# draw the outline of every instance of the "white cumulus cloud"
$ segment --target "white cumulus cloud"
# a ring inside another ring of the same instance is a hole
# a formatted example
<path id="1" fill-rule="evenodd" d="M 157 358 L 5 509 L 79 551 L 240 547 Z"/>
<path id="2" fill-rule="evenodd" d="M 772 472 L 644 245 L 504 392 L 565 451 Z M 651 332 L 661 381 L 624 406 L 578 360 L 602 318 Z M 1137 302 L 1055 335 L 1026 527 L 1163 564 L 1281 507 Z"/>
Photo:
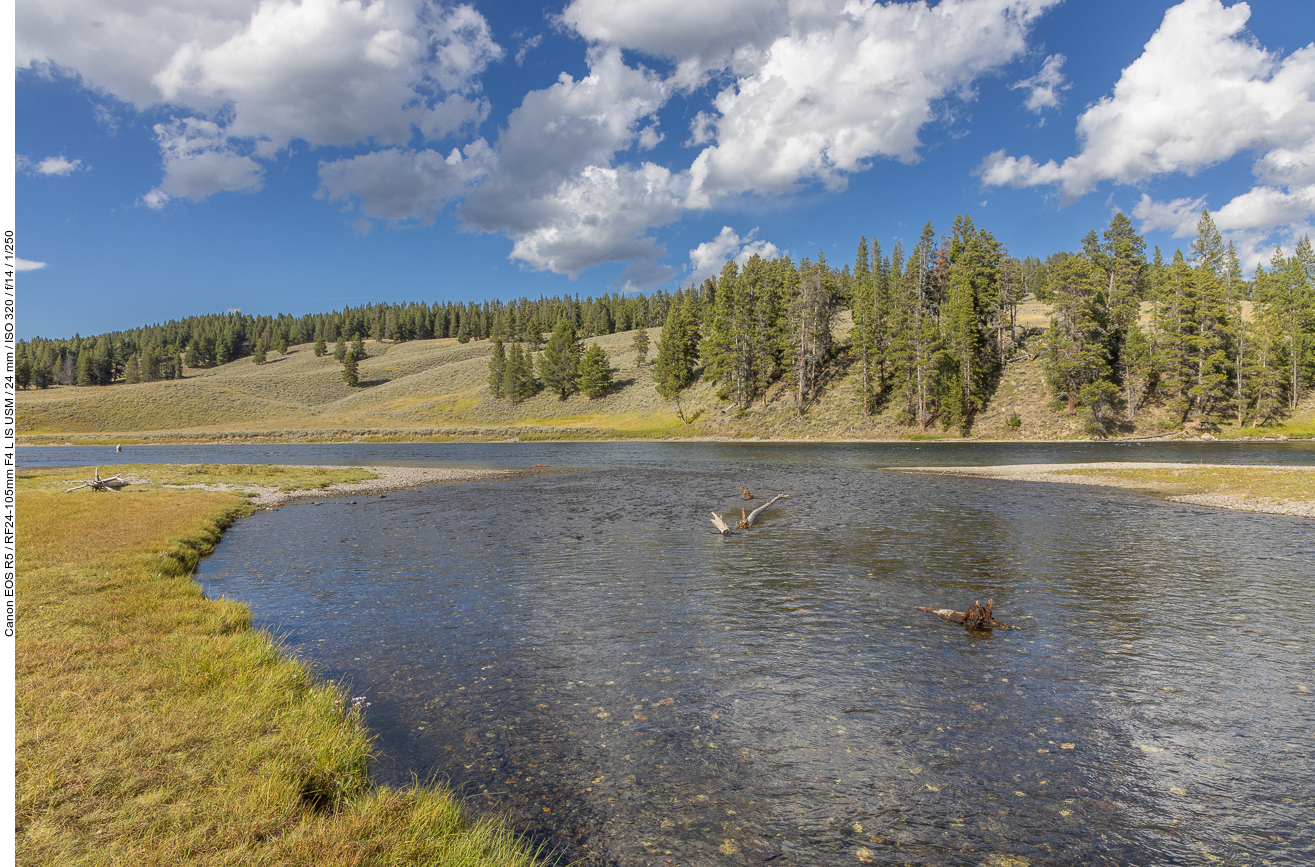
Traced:
<path id="1" fill-rule="evenodd" d="M 793 19 L 790 32 L 775 39 L 752 64 L 753 69 L 722 90 L 713 102 L 717 113 L 696 119 L 692 140 L 713 139 L 692 164 L 691 207 L 709 207 L 718 196 L 745 192 L 780 193 L 796 189 L 801 183 L 820 182 L 832 190 L 844 187 L 847 174 L 865 170 L 876 156 L 916 161 L 920 128 L 933 119 L 937 102 L 951 95 L 970 96 L 974 79 L 1004 65 L 1025 50 L 1029 26 L 1054 0 L 947 0 L 931 8 L 924 2 L 883 5 L 875 2 L 819 3 L 808 12 L 835 9 L 829 14 L 802 14 Z"/>
<path id="2" fill-rule="evenodd" d="M 496 145 L 500 166 L 459 210 L 469 226 L 506 233 L 517 241 L 512 255 L 533 267 L 576 272 L 564 264 L 609 261 L 659 249 L 643 232 L 731 196 L 784 194 L 816 181 L 835 189 L 876 157 L 916 160 L 920 129 L 935 116 L 937 102 L 951 96 L 971 98 L 971 82 L 1023 53 L 1030 24 L 1057 0 L 945 0 L 934 7 L 922 2 L 880 4 L 871 0 L 815 0 L 811 2 L 736 0 L 714 4 L 684 0 L 573 0 L 560 19 L 592 42 L 590 88 L 566 78 L 553 88 L 527 96 Z M 687 170 L 618 164 L 618 154 L 632 147 L 652 148 L 661 138 L 652 119 L 673 92 L 722 79 L 712 110 L 697 113 L 689 143 L 704 148 Z M 618 48 L 672 61 L 676 71 L 664 81 L 624 65 Z M 585 90 L 614 87 L 626 110 L 608 112 L 603 124 Z M 579 146 L 561 131 L 578 129 Z M 574 207 L 584 208 L 580 220 L 569 216 Z"/>
<path id="3" fill-rule="evenodd" d="M 263 169 L 254 159 L 239 152 L 218 124 L 207 120 L 189 117 L 154 126 L 154 131 L 164 157 L 164 177 L 160 185 L 143 196 L 143 204 L 153 209 L 163 208 L 171 198 L 179 197 L 198 201 L 218 191 L 251 192 L 261 189 Z"/>
<path id="4" fill-rule="evenodd" d="M 755 240 L 758 229 L 754 229 L 742 238 L 729 226 L 724 226 L 717 237 L 710 241 L 702 243 L 689 252 L 691 282 L 699 283 L 707 278 L 719 275 L 726 261 L 732 260 L 742 267 L 754 254 L 766 259 L 777 258 L 781 252 L 775 244 L 765 240 Z"/>
<path id="5" fill-rule="evenodd" d="M 1065 201 L 1078 198 L 1106 179 L 1130 184 L 1168 173 L 1191 174 L 1245 152 L 1260 152 L 1253 170 L 1266 183 L 1222 206 L 1215 215 L 1220 228 L 1258 228 L 1282 225 L 1309 209 L 1315 166 L 1311 142 L 1315 135 L 1315 44 L 1281 57 L 1259 45 L 1244 29 L 1251 11 L 1245 2 L 1226 7 L 1218 0 L 1186 0 L 1169 10 L 1137 60 L 1124 70 L 1112 93 L 1084 112 L 1077 123 L 1081 152 L 1059 163 L 1009 156 L 1002 151 L 989 155 L 977 172 L 986 185 L 1057 185 Z M 1181 217 L 1184 200 L 1159 204 L 1144 198 L 1138 207 L 1146 227 L 1170 227 Z"/>
<path id="6" fill-rule="evenodd" d="M 19 271 L 27 271 L 43 269 L 47 267 L 48 263 L 37 261 L 15 258 L 15 269 Z"/>
<path id="7" fill-rule="evenodd" d="M 533 268 L 574 275 L 602 262 L 629 261 L 652 262 L 666 253 L 646 231 L 677 219 L 687 187 L 686 176 L 652 162 L 618 163 L 620 153 L 656 144 L 655 115 L 669 97 L 671 87 L 653 72 L 625 65 L 617 48 L 590 52 L 590 73 L 579 81 L 564 73 L 552 87 L 529 93 L 510 116 L 496 143 L 497 169 L 460 205 L 459 214 L 469 228 L 506 234 L 514 240 L 512 256 Z"/>
<path id="8" fill-rule="evenodd" d="M 29 173 L 47 176 L 67 176 L 86 168 L 80 159 L 70 160 L 61 155 L 47 157 L 35 162 L 21 155 L 17 159 L 20 168 Z"/>
<path id="9" fill-rule="evenodd" d="M 331 201 L 358 200 L 366 216 L 396 222 L 411 219 L 429 223 L 438 209 L 468 191 L 470 187 L 486 174 L 493 162 L 492 153 L 484 140 L 480 139 L 466 146 L 464 153 L 455 148 L 446 156 L 429 149 L 417 151 L 392 148 L 332 162 L 321 162 L 319 170 L 321 185 L 318 195 Z"/>
<path id="10" fill-rule="evenodd" d="M 1018 81 L 1011 85 L 1011 89 L 1025 89 L 1029 93 L 1024 105 L 1030 110 L 1039 114 L 1047 109 L 1059 107 L 1059 93 L 1072 87 L 1063 74 L 1062 67 L 1066 59 L 1063 54 L 1054 54 L 1046 58 L 1040 71 L 1034 76 Z"/>
<path id="11" fill-rule="evenodd" d="M 453 201 L 465 229 L 505 234 L 513 243 L 511 257 L 532 268 L 574 275 L 604 262 L 626 262 L 621 281 L 633 287 L 673 274 L 654 230 L 696 210 L 741 196 L 774 196 L 818 184 L 836 190 L 877 159 L 917 160 L 921 131 L 951 99 L 972 100 L 974 82 L 1024 55 L 1032 23 L 1057 0 L 920 0 L 884 3 L 861 0 L 571 0 L 557 20 L 587 40 L 588 74 L 527 93 L 494 138 L 472 132 L 490 111 L 479 84 L 487 65 L 505 57 L 487 22 L 472 6 L 416 0 L 46 0 L 21 4 L 19 63 L 53 73 L 73 71 L 89 85 L 139 108 L 166 106 L 174 118 L 155 129 L 165 167 L 160 184 L 142 197 L 143 204 L 160 208 L 172 199 L 260 189 L 265 162 L 298 139 L 315 146 L 367 146 L 371 153 L 321 162 L 319 196 L 358 209 L 358 220 L 425 221 Z M 692 94 L 705 85 L 716 95 L 690 126 L 695 159 L 663 166 L 659 114 L 674 94 Z M 1063 88 L 1056 61 L 1032 91 Z M 730 255 L 775 248 L 748 235 Z M 648 70 L 636 57 L 660 58 L 669 75 Z M 533 37 L 522 42 L 518 62 L 539 43 Z M 434 146 L 448 136 L 462 136 L 455 148 Z"/>
<path id="12" fill-rule="evenodd" d="M 676 62 L 675 82 L 688 88 L 704 79 L 707 72 L 737 65 L 737 60 L 755 66 L 762 51 L 791 30 L 791 4 L 785 0 L 724 0 L 717 2 L 702 0 L 573 0 L 562 14 L 562 20 L 586 38 L 597 43 L 617 45 Z"/>

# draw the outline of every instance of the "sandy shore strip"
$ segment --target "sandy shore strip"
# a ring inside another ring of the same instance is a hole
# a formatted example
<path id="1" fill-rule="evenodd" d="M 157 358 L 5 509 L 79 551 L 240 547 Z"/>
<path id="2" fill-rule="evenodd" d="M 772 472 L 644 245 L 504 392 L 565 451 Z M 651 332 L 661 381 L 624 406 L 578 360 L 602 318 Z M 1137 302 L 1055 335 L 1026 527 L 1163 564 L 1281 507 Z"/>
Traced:
<path id="1" fill-rule="evenodd" d="M 482 480 L 502 479 L 525 474 L 525 470 L 473 468 L 386 466 L 371 465 L 358 468 L 376 474 L 378 478 L 358 482 L 337 484 L 326 487 L 285 491 L 278 488 L 247 483 L 239 484 L 222 483 L 175 486 L 213 491 L 242 492 L 254 493 L 249 502 L 256 506 L 274 506 L 294 500 L 313 498 L 337 498 L 347 496 L 375 496 L 401 490 L 436 484 Z"/>
<path id="2" fill-rule="evenodd" d="M 1213 469 L 1247 469 L 1289 471 L 1310 474 L 1315 490 L 1315 467 L 1284 465 L 1231 465 L 1141 462 L 1101 462 L 1095 463 L 1046 464 L 945 467 L 888 467 L 888 471 L 992 478 L 1010 480 L 1113 487 L 1153 494 L 1156 488 L 1168 488 L 1163 483 L 1134 481 L 1103 474 L 1115 470 L 1178 470 L 1201 471 Z M 1198 493 L 1163 496 L 1170 501 L 1235 510 L 1315 518 L 1315 503 L 1218 493 Z"/>

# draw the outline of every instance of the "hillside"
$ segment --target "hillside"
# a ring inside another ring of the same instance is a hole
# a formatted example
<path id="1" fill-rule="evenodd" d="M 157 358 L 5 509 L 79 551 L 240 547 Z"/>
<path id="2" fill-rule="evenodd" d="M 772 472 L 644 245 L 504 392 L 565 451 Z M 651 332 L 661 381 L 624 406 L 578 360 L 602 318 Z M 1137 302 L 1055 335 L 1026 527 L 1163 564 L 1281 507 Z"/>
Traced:
<path id="1" fill-rule="evenodd" d="M 271 352 L 264 366 L 246 358 L 211 369 L 186 369 L 184 379 L 100 387 L 57 387 L 18 393 L 19 440 L 25 444 L 169 440 L 203 441 L 256 439 L 329 440 L 364 438 L 430 439 L 738 437 L 784 439 L 898 439 L 918 436 L 917 431 L 899 423 L 897 407 L 888 405 L 868 419 L 856 401 L 857 373 L 837 364 L 835 375 L 801 419 L 781 384 L 773 387 L 766 400 L 743 412 L 727 409 L 710 383 L 698 382 L 684 393 L 681 404 L 693 423 L 686 426 L 652 386 L 652 348 L 646 366 L 638 366 L 629 331 L 584 341 L 601 344 L 613 361 L 615 387 L 598 401 L 577 394 L 564 401 L 545 391 L 519 404 L 491 397 L 487 384 L 490 341 L 459 344 L 455 339 L 365 344 L 370 356 L 360 364 L 360 386 L 352 389 L 341 382 L 341 365 L 329 355 L 316 359 L 309 344 L 291 347 L 285 356 Z M 1063 439 L 1083 436 L 1077 422 L 1049 399 L 1040 360 L 1028 359 L 1008 365 L 986 411 L 977 417 L 971 436 L 988 439 Z M 1174 430 L 1175 425 L 1149 411 L 1130 434 L 1152 435 Z M 1038 328 L 1046 322 L 1047 310 L 1035 302 L 1020 309 L 1020 324 Z M 1288 427 L 1289 433 L 1312 432 L 1315 406 L 1307 405 Z M 836 322 L 842 343 L 850 327 L 847 315 Z M 1022 426 L 1010 431 L 1005 423 L 1016 410 Z M 955 438 L 937 427 L 921 436 Z M 654 347 L 661 330 L 649 330 Z M 1027 348 L 1038 352 L 1037 337 Z"/>

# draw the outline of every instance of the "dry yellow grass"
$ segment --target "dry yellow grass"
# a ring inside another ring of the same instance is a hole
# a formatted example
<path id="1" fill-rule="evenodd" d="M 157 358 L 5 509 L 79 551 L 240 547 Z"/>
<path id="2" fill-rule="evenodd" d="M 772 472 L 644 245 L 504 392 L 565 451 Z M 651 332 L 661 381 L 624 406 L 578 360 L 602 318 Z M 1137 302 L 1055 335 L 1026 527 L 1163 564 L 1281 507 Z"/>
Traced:
<path id="1" fill-rule="evenodd" d="M 237 497 L 190 490 L 64 494 L 41 488 L 56 474 L 22 474 L 19 496 L 19 583 L 16 680 L 17 846 L 20 865 L 274 865 L 530 865 L 532 859 L 505 828 L 488 822 L 470 823 L 448 792 L 423 788 L 403 792 L 371 788 L 367 773 L 371 747 L 358 710 L 340 688 L 317 681 L 264 635 L 251 630 L 249 610 L 236 602 L 206 600 L 189 575 L 198 558 L 216 543 L 223 526 L 247 509 Z"/>
<path id="2" fill-rule="evenodd" d="M 275 488 L 281 491 L 307 490 L 377 478 L 375 473 L 355 467 L 293 466 L 263 464 L 124 464 L 105 469 L 101 477 L 116 475 L 129 482 L 131 491 L 155 490 L 162 486 L 226 485 L 238 491 L 246 487 Z M 92 474 L 88 467 L 70 468 L 37 468 L 21 471 L 25 490 L 63 491 L 89 480 Z"/>
<path id="3" fill-rule="evenodd" d="M 1278 467 L 1274 468 L 1215 466 L 1198 467 L 1124 468 L 1106 466 L 1099 469 L 1098 476 L 1119 482 L 1121 487 L 1152 492 L 1162 496 L 1184 496 L 1204 494 L 1217 494 L 1266 500 L 1300 503 L 1315 503 L 1315 468 Z M 1056 474 L 1075 476 L 1093 475 L 1090 470 L 1062 470 Z"/>

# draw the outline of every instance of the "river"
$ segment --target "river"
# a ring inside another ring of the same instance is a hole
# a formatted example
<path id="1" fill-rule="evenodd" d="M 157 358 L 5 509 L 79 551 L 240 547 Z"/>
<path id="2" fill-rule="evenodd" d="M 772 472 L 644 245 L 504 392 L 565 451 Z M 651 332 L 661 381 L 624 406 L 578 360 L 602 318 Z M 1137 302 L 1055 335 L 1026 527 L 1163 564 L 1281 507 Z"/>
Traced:
<path id="1" fill-rule="evenodd" d="M 816 444 L 561 444 L 131 447 L 117 461 L 285 463 L 411 463 L 503 467 L 550 464 L 555 471 L 508 481 L 443 485 L 368 499 L 309 501 L 259 513 L 235 526 L 196 575 L 208 594 L 249 602 L 258 624 L 282 636 L 289 649 L 370 702 L 365 718 L 380 740 L 379 781 L 444 780 L 478 811 L 493 810 L 561 856 L 588 864 L 955 864 L 1315 864 L 1315 645 L 1304 625 L 1315 611 L 1315 521 L 1175 504 L 1112 489 L 889 473 L 884 466 L 1136 460 L 1311 464 L 1315 449 L 1301 444 L 820 445 Z M 914 610 L 918 604 L 957 607 L 993 597 L 997 617 L 1024 628 L 981 636 Z M 707 511 L 739 514 L 742 485 L 762 497 L 788 492 L 754 530 L 723 538 L 712 533 Z M 22 449 L 22 464 L 110 463 L 111 449 Z"/>

